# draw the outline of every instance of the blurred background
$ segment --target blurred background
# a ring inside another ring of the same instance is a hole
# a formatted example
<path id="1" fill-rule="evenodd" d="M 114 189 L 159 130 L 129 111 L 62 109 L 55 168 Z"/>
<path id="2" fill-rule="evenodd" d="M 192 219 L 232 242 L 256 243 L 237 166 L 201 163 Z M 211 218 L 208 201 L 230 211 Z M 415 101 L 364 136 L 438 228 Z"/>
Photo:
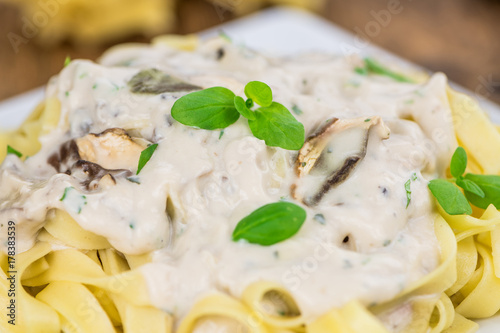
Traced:
<path id="1" fill-rule="evenodd" d="M 154 36 L 166 33 L 188 34 L 197 32 L 232 20 L 267 7 L 279 5 L 291 5 L 305 8 L 356 34 L 362 34 L 382 10 L 404 6 L 404 10 L 392 16 L 388 24 L 383 23 L 381 31 L 368 38 L 374 43 L 415 63 L 434 71 L 443 71 L 454 81 L 500 104 L 500 1 L 490 0 L 267 0 L 34 0 L 0 0 L 0 101 L 4 99 L 45 84 L 51 76 L 60 72 L 66 57 L 96 59 L 106 49 L 114 44 L 126 42 L 147 42 Z"/>

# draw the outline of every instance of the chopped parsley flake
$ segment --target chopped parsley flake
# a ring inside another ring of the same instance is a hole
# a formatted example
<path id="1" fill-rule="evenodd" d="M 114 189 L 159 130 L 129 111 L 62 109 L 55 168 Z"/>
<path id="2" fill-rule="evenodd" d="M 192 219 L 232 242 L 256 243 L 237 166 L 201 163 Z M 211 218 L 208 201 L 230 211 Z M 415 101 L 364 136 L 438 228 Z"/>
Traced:
<path id="1" fill-rule="evenodd" d="M 292 111 L 295 113 L 293 114 L 300 115 L 304 112 L 296 105 L 293 105 L 292 107 Z"/>

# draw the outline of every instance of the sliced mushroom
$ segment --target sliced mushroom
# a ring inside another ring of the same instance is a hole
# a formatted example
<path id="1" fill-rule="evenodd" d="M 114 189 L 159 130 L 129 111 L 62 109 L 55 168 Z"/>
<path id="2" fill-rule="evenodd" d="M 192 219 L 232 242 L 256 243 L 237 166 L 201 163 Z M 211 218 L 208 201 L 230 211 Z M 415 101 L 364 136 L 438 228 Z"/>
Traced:
<path id="1" fill-rule="evenodd" d="M 48 162 L 51 165 L 60 173 L 66 173 L 76 178 L 89 190 L 94 190 L 98 188 L 108 188 L 116 184 L 116 177 L 129 177 L 133 175 L 132 171 L 137 165 L 142 150 L 147 146 L 147 142 L 140 144 L 138 139 L 131 138 L 123 129 L 115 128 L 111 128 L 99 134 L 89 134 L 81 138 L 74 140 L 67 141 L 60 146 L 59 150 L 49 157 Z"/>
<path id="2" fill-rule="evenodd" d="M 346 180 L 366 154 L 370 129 L 375 126 L 381 139 L 388 139 L 390 132 L 379 117 L 343 119 L 334 118 L 321 127 L 315 134 L 308 138 L 298 154 L 295 167 L 299 180 L 292 185 L 291 192 L 294 198 L 303 201 L 305 205 L 312 206 L 318 204 L 326 193 Z"/>
<path id="3" fill-rule="evenodd" d="M 71 175 L 80 180 L 82 185 L 86 187 L 89 190 L 94 190 L 98 188 L 108 188 L 115 185 L 116 183 L 115 177 L 129 177 L 134 174 L 129 170 L 123 169 L 114 169 L 112 170 L 106 169 L 99 165 L 88 161 L 79 160 L 72 166 L 71 171 Z"/>
<path id="4" fill-rule="evenodd" d="M 75 140 L 78 150 L 81 159 L 87 161 L 98 164 L 102 167 L 108 169 L 134 169 L 137 165 L 141 152 L 146 148 L 147 144 L 139 144 L 137 140 L 132 139 L 122 128 L 110 128 L 99 134 L 88 134 L 81 138 Z"/>
<path id="5" fill-rule="evenodd" d="M 60 146 L 58 151 L 54 153 L 48 158 L 47 162 L 56 169 L 57 172 L 62 173 L 66 173 L 71 174 L 70 170 L 72 166 L 76 162 L 81 159 L 79 154 L 78 147 L 73 139 L 66 142 Z"/>
<path id="6" fill-rule="evenodd" d="M 202 89 L 201 87 L 187 83 L 177 78 L 167 74 L 157 69 L 149 69 L 143 70 L 138 73 L 128 82 L 131 92 L 135 93 L 152 94 L 159 94 L 167 92 L 188 92 Z"/>

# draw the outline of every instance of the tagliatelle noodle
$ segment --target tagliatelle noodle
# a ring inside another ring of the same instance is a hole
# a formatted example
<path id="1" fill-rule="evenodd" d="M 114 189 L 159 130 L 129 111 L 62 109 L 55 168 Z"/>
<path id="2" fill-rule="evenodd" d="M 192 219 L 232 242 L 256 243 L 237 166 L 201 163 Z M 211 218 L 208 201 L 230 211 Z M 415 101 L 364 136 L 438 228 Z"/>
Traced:
<path id="1" fill-rule="evenodd" d="M 44 229 L 52 236 L 68 246 L 83 250 L 106 249 L 111 247 L 108 241 L 103 237 L 87 231 L 80 227 L 77 223 L 67 212 L 57 209 L 49 212 L 46 224 L 44 225 Z"/>

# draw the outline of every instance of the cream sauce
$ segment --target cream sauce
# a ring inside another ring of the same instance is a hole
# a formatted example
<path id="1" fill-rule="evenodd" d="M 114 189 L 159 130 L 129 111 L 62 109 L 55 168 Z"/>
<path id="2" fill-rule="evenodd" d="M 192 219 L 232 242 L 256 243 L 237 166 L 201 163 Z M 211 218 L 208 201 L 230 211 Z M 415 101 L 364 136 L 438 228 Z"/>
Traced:
<path id="1" fill-rule="evenodd" d="M 442 174 L 456 144 L 446 94 L 446 76 L 436 73 L 426 84 L 403 84 L 384 77 L 358 75 L 354 70 L 361 60 L 318 55 L 310 55 L 287 59 L 270 59 L 220 40 L 203 43 L 196 53 L 178 51 L 162 46 L 137 46 L 112 50 L 105 54 L 100 64 L 75 60 L 50 82 L 46 96 L 59 98 L 62 104 L 61 120 L 57 129 L 43 138 L 41 151 L 24 162 L 10 154 L 0 168 L 0 223 L 5 227 L 10 219 L 17 222 L 19 252 L 31 248 L 48 211 L 54 208 L 65 209 L 85 229 L 106 237 L 117 250 L 127 254 L 139 254 L 153 251 L 153 262 L 140 268 L 148 282 L 153 303 L 181 319 L 199 297 L 216 290 L 239 297 L 248 284 L 261 280 L 277 281 L 290 290 L 306 320 L 310 321 L 330 309 L 355 298 L 368 305 L 391 299 L 407 285 L 433 270 L 438 264 L 438 245 L 433 230 L 434 210 L 426 180 Z M 307 136 L 328 119 L 381 116 L 391 133 L 386 141 L 375 132 L 370 132 L 366 156 L 346 181 L 329 192 L 316 207 L 306 207 L 308 217 L 300 231 L 290 239 L 268 247 L 232 241 L 231 234 L 239 220 L 261 206 L 284 198 L 290 200 L 290 186 L 298 179 L 292 167 L 298 152 L 269 147 L 251 135 L 245 119 L 241 118 L 222 132 L 189 128 L 173 120 L 170 115 L 172 104 L 184 93 L 166 93 L 159 95 L 131 94 L 126 84 L 138 71 L 152 66 L 200 87 L 224 86 L 243 96 L 244 85 L 251 80 L 260 80 L 271 85 L 275 101 L 303 112 L 295 117 L 304 124 Z M 74 176 L 58 173 L 46 161 L 63 142 L 115 127 L 122 128 L 132 135 L 160 145 L 137 178 L 140 184 L 117 177 L 116 185 L 87 191 Z M 418 178 L 411 183 L 412 196 L 408 209 L 404 185 L 414 172 Z M 72 187 L 71 196 L 61 201 L 65 190 Z M 222 47 L 222 59 L 216 57 Z"/>

